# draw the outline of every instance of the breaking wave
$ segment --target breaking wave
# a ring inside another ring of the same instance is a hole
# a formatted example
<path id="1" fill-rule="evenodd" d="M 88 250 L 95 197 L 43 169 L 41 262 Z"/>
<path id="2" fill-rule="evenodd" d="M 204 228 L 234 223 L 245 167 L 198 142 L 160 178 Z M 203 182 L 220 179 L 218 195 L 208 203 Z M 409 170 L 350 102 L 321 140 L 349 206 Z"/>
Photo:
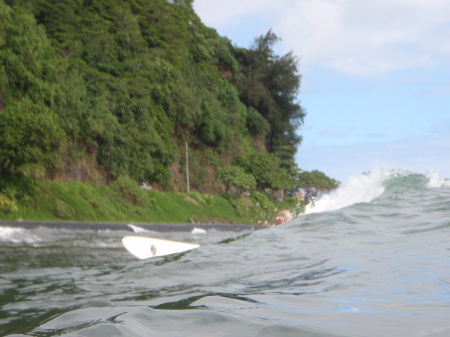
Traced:
<path id="1" fill-rule="evenodd" d="M 389 197 L 404 190 L 417 190 L 450 187 L 450 180 L 442 178 L 436 171 L 430 171 L 425 174 L 421 174 L 407 171 L 389 170 L 375 171 L 351 178 L 347 184 L 343 185 L 333 192 L 322 196 L 318 199 L 311 203 L 306 207 L 305 214 L 316 213 L 336 210 L 356 204 L 361 203 L 369 203 L 382 196 Z"/>

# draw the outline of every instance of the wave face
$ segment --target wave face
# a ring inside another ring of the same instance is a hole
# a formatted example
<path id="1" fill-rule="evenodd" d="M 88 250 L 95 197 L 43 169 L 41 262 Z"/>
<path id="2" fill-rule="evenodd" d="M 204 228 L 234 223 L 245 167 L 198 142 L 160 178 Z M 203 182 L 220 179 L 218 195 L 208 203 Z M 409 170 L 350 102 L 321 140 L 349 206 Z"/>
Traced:
<path id="1" fill-rule="evenodd" d="M 7 336 L 235 336 L 388 336 L 450 336 L 450 257 L 450 184 L 435 172 L 424 174 L 401 171 L 380 171 L 354 178 L 334 193 L 322 197 L 303 215 L 290 222 L 277 227 L 241 233 L 209 231 L 200 235 L 176 232 L 139 234 L 180 241 L 197 242 L 202 247 L 186 253 L 140 261 L 128 254 L 119 242 L 129 232 L 50 228 L 18 229 L 13 224 L 0 228 L 0 333 Z"/>
<path id="2" fill-rule="evenodd" d="M 419 174 L 406 171 L 385 170 L 372 172 L 356 177 L 352 177 L 347 184 L 342 186 L 332 193 L 324 195 L 313 203 L 307 206 L 305 214 L 316 213 L 337 210 L 354 204 L 371 202 L 380 197 L 385 198 L 389 198 L 394 196 L 399 193 L 410 191 L 413 193 L 429 188 L 439 188 L 450 187 L 450 180 L 443 179 L 436 171 L 431 171 L 426 174 Z"/>

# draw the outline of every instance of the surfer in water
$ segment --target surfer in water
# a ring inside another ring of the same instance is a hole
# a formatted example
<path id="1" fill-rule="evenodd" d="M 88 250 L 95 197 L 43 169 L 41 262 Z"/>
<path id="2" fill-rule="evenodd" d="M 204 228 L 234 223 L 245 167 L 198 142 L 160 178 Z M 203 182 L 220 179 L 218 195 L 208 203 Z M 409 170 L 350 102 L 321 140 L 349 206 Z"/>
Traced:
<path id="1" fill-rule="evenodd" d="M 291 221 L 294 218 L 289 210 L 281 210 L 277 215 L 275 219 L 275 225 L 280 225 L 287 222 Z"/>

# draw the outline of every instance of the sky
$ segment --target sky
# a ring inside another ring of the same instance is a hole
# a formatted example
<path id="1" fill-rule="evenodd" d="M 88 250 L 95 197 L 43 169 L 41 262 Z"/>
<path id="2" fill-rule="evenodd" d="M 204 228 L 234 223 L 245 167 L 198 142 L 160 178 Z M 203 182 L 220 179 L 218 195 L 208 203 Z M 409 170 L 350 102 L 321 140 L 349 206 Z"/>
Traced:
<path id="1" fill-rule="evenodd" d="M 206 26 L 216 29 L 219 34 L 228 38 L 238 47 L 250 48 L 255 38 L 271 30 L 282 39 L 274 48 L 279 57 L 291 51 L 299 58 L 299 72 L 303 78 L 297 100 L 307 113 L 303 124 L 297 132 L 304 138 L 296 156 L 296 161 L 301 169 L 309 171 L 317 169 L 344 183 L 351 177 L 365 172 L 382 169 L 406 170 L 421 173 L 437 171 L 441 177 L 450 178 L 450 1 L 445 0 L 199 0 L 194 0 L 194 9 Z"/>

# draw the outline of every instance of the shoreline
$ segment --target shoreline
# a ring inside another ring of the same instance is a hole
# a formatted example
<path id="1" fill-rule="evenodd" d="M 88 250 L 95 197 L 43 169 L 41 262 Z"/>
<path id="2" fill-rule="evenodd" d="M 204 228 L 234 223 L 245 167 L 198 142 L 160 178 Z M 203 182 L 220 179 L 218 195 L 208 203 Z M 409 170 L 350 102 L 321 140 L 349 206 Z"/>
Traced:
<path id="1" fill-rule="evenodd" d="M 72 229 L 75 230 L 79 229 L 92 230 L 119 230 L 131 232 L 135 232 L 131 226 L 136 226 L 150 231 L 161 232 L 191 232 L 194 228 L 203 229 L 207 231 L 212 230 L 237 232 L 249 230 L 252 231 L 267 228 L 269 226 L 255 225 L 250 225 L 242 224 L 238 225 L 230 224 L 203 224 L 181 223 L 145 223 L 123 222 L 96 222 L 74 221 L 30 221 L 0 220 L 0 227 L 16 227 L 28 229 L 32 229 L 40 227 Z"/>

